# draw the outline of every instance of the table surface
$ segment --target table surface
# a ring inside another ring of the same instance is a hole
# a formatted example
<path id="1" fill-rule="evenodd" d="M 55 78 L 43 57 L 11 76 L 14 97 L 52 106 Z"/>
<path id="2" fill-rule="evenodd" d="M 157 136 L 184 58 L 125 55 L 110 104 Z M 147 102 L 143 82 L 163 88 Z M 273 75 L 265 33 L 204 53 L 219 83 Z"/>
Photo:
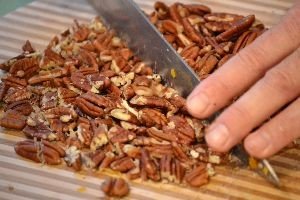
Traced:
<path id="1" fill-rule="evenodd" d="M 131 188 L 131 193 L 128 199 L 235 199 L 300 199 L 300 190 L 299 186 L 300 180 L 300 149 L 291 149 L 271 158 L 270 161 L 279 175 L 283 184 L 282 190 L 275 188 L 254 173 L 245 169 L 233 169 L 226 167 L 219 167 L 217 175 L 212 178 L 209 184 L 198 189 L 193 189 L 175 185 L 165 184 L 142 183 L 138 181 L 130 182 Z M 103 175 L 93 172 L 83 173 L 74 173 L 63 166 L 51 167 L 33 163 L 21 158 L 14 153 L 13 146 L 15 142 L 23 140 L 23 136 L 16 132 L 0 129 L 0 199 L 70 199 L 103 199 L 104 196 L 100 189 Z M 69 27 L 75 18 L 82 22 L 86 22 L 92 19 L 97 13 L 83 0 L 44 0 L 33 2 L 0 18 L 0 62 L 17 55 L 26 38 L 30 40 L 36 48 L 42 50 L 52 37 Z M 191 0 L 186 2 L 198 2 L 209 5 L 216 11 L 223 11 L 244 14 L 256 14 L 257 18 L 270 26 L 275 25 L 292 5 L 293 0 L 247 0 L 243 1 L 237 0 Z M 135 0 L 146 12 L 151 11 L 154 1 Z M 169 4 L 174 1 L 164 1 Z"/>
<path id="2" fill-rule="evenodd" d="M 0 16 L 2 16 L 16 9 L 29 3 L 33 1 L 34 0 L 8 0 L 10 1 L 4 0 L 0 0 Z"/>

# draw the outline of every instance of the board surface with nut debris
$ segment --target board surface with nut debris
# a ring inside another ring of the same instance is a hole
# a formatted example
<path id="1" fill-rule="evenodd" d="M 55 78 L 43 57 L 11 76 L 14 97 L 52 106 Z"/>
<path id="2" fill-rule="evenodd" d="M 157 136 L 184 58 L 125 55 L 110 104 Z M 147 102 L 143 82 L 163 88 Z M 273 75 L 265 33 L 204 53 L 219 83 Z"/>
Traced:
<path id="1" fill-rule="evenodd" d="M 253 172 L 243 169 L 233 169 L 229 167 L 220 167 L 216 169 L 217 175 L 211 178 L 210 183 L 200 188 L 183 187 L 169 184 L 134 181 L 129 183 L 131 191 L 127 199 L 300 199 L 300 190 L 297 186 L 300 181 L 299 165 L 300 149 L 294 148 L 281 153 L 270 159 L 284 186 L 280 189 L 275 188 Z M 63 166 L 53 167 L 30 162 L 19 157 L 14 151 L 13 145 L 17 142 L 25 139 L 17 132 L 1 129 L 0 138 L 0 199 L 101 199 L 105 197 L 99 187 L 103 181 L 103 175 L 95 173 L 75 173 Z M 91 21 L 97 13 L 84 1 L 79 0 L 73 1 L 44 0 L 34 2 L 5 16 L 0 19 L 0 62 L 18 55 L 24 42 L 28 39 L 38 50 L 43 50 L 54 35 L 58 34 L 73 24 L 73 18 L 85 23 Z M 224 1 L 210 0 L 196 1 L 187 1 L 183 3 L 202 3 L 209 6 L 215 11 L 221 11 L 242 14 L 255 14 L 258 19 L 268 26 L 273 26 L 292 4 L 292 1 L 277 0 L 260 2 L 255 0 L 249 0 L 241 2 L 236 0 Z M 137 0 L 136 2 L 148 13 L 153 10 L 154 1 L 147 1 Z M 164 1 L 169 5 L 174 1 Z M 69 120 L 65 118 L 61 120 Z"/>

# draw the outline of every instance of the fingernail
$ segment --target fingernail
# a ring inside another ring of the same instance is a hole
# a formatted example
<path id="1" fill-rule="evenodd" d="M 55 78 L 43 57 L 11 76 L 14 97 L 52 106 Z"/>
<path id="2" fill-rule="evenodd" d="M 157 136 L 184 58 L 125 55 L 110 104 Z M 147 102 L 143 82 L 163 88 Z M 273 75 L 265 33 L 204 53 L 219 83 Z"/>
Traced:
<path id="1" fill-rule="evenodd" d="M 226 149 L 227 147 L 225 146 L 229 138 L 229 132 L 226 126 L 222 124 L 219 124 L 212 127 L 212 130 L 209 130 L 205 137 L 209 145 L 218 149 Z"/>
<path id="2" fill-rule="evenodd" d="M 263 133 L 258 134 L 260 135 L 253 135 L 246 139 L 245 144 L 246 149 L 252 153 L 258 153 L 262 155 L 263 154 L 267 153 L 268 152 L 265 152 L 269 150 L 271 138 L 270 139 L 269 134 Z"/>
<path id="3" fill-rule="evenodd" d="M 201 114 L 206 110 L 209 104 L 209 100 L 207 96 L 205 94 L 201 93 L 197 94 L 192 94 L 188 97 L 187 101 L 187 105 L 191 113 L 196 115 Z"/>

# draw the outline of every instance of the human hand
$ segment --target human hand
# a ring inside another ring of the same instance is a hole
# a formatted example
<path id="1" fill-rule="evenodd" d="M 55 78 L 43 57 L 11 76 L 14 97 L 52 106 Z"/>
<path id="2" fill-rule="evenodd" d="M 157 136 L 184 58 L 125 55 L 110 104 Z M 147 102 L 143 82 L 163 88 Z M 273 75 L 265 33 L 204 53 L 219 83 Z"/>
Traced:
<path id="1" fill-rule="evenodd" d="M 208 145 L 217 151 L 225 152 L 245 138 L 244 145 L 249 154 L 258 158 L 265 158 L 270 156 L 277 152 L 296 138 L 300 136 L 300 21 L 300 2 L 298 1 L 282 20 L 279 24 L 270 29 L 257 39 L 250 45 L 241 51 L 215 72 L 197 86 L 187 99 L 187 106 L 190 113 L 194 116 L 200 118 L 206 118 L 227 105 L 231 103 L 234 98 L 242 94 L 235 102 L 223 111 L 211 125 L 208 129 L 205 137 Z M 257 130 L 253 129 L 260 126 Z"/>

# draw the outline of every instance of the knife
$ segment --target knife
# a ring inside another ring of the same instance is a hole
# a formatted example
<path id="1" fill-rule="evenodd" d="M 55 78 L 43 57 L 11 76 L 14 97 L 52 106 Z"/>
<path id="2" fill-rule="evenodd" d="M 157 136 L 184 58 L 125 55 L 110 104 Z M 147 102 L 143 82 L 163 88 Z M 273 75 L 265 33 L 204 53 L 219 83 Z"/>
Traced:
<path id="1" fill-rule="evenodd" d="M 176 89 L 182 96 L 186 97 L 200 81 L 198 77 L 194 72 L 177 53 L 174 49 L 164 38 L 158 30 L 154 27 L 140 8 L 131 0 L 88 0 L 90 2 L 102 18 L 105 24 L 117 31 L 119 36 L 126 41 L 129 48 L 130 48 L 149 65 L 153 66 L 155 73 L 160 73 L 168 85 Z M 248 155 L 241 145 L 237 145 L 233 150 L 234 155 L 241 160 L 241 162 L 244 166 L 248 166 L 253 170 L 257 171 L 261 175 L 276 186 L 280 185 L 278 177 L 273 169 L 267 160 L 256 160 Z M 176 76 L 173 75 L 175 71 Z"/>
<path id="2" fill-rule="evenodd" d="M 249 156 L 249 155 L 244 148 L 242 144 L 239 144 L 232 148 L 232 154 L 238 158 L 243 167 L 247 167 L 252 170 L 256 172 L 261 176 L 263 177 L 275 186 L 279 188 L 281 185 L 281 183 L 275 171 L 269 162 L 265 159 L 259 160 L 253 157 Z"/>

